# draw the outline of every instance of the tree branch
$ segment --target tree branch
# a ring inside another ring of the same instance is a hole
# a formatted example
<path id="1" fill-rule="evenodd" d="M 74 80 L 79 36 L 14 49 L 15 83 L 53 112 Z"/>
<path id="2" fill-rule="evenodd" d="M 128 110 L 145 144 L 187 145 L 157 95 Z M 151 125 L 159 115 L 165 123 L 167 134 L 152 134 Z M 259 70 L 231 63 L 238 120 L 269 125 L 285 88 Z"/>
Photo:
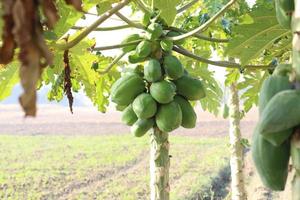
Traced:
<path id="1" fill-rule="evenodd" d="M 151 12 L 143 2 L 139 0 L 134 0 L 134 1 L 141 10 L 145 13 L 150 13 Z"/>
<path id="2" fill-rule="evenodd" d="M 66 43 L 61 43 L 57 44 L 56 43 L 54 47 L 60 50 L 65 50 L 69 49 L 73 47 L 77 44 L 83 39 L 91 32 L 95 29 L 106 20 L 115 13 L 125 6 L 131 1 L 129 0 L 122 0 L 122 1 L 110 10 L 99 17 L 101 18 L 98 19 L 92 24 L 83 30 L 80 34 L 70 41 Z"/>
<path id="3" fill-rule="evenodd" d="M 116 12 L 115 15 L 116 15 L 125 22 L 129 25 L 136 28 L 141 29 L 143 29 L 144 31 L 145 27 L 141 24 L 135 23 L 119 12 Z"/>
<path id="4" fill-rule="evenodd" d="M 126 25 L 115 26 L 111 27 L 99 27 L 93 30 L 94 31 L 111 31 L 124 29 L 129 28 L 131 28 L 131 26 L 126 24 Z M 75 30 L 81 30 L 85 28 L 86 27 L 78 26 L 73 26 L 72 29 Z"/>
<path id="5" fill-rule="evenodd" d="M 178 53 L 183 55 L 194 59 L 204 63 L 210 64 L 216 66 L 230 68 L 234 68 L 241 69 L 245 68 L 258 69 L 267 69 L 271 66 L 269 65 L 245 65 L 243 66 L 238 63 L 227 61 L 213 61 L 202 57 L 194 54 L 190 52 L 182 47 L 178 47 L 174 46 L 173 49 L 175 51 Z"/>
<path id="6" fill-rule="evenodd" d="M 173 41 L 176 41 L 181 40 L 194 35 L 195 34 L 201 32 L 207 28 L 210 25 L 219 17 L 229 8 L 238 0 L 230 0 L 225 6 L 205 23 L 200 26 L 197 28 L 187 33 L 183 34 L 179 36 L 173 37 L 169 37 L 167 38 Z"/>
<path id="7" fill-rule="evenodd" d="M 121 54 L 113 60 L 113 61 L 108 67 L 101 71 L 98 71 L 99 73 L 103 75 L 104 74 L 108 73 L 114 66 L 116 64 L 125 56 L 123 55 L 127 55 L 126 54 L 125 52 L 121 52 L 123 53 Z"/>
<path id="8" fill-rule="evenodd" d="M 198 33 L 197 33 L 193 35 L 195 37 L 199 39 L 200 39 L 213 42 L 221 43 L 225 43 L 229 42 L 229 39 L 223 39 L 213 38 L 202 35 Z M 166 29 L 175 31 L 177 32 L 186 33 L 189 32 L 182 29 L 180 29 L 176 27 L 168 27 Z"/>
<path id="9" fill-rule="evenodd" d="M 138 44 L 141 40 L 138 40 L 134 41 L 122 44 L 112 45 L 110 46 L 96 47 L 91 50 L 95 51 L 100 51 L 107 50 L 116 49 L 124 47 Z"/>
<path id="10" fill-rule="evenodd" d="M 192 0 L 192 1 L 183 6 L 177 10 L 177 13 L 180 13 L 188 9 L 198 2 L 200 0 Z"/>

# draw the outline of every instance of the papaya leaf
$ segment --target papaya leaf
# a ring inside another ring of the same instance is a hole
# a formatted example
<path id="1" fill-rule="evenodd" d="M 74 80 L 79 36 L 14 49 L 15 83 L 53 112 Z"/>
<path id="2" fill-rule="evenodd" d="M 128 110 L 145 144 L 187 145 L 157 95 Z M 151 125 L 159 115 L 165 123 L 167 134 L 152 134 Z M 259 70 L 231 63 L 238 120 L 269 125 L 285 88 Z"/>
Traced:
<path id="1" fill-rule="evenodd" d="M 274 42 L 280 38 L 291 34 L 289 30 L 282 28 L 278 23 L 276 18 L 274 9 L 269 9 L 262 7 L 255 7 L 253 11 L 248 14 L 252 19 L 252 23 L 242 24 L 237 26 L 233 28 L 234 36 L 227 46 L 225 53 L 231 57 L 235 57 L 240 59 L 242 65 L 247 64 L 252 60 L 260 57 L 262 52 L 272 46 Z"/>
<path id="2" fill-rule="evenodd" d="M 0 71 L 0 101 L 3 100 L 9 96 L 10 96 L 11 93 L 13 88 L 19 81 L 19 67 L 17 63 L 13 63 L 3 68 L 1 68 Z"/>
<path id="3" fill-rule="evenodd" d="M 176 6 L 182 1 L 178 0 L 153 0 L 154 7 L 160 10 L 161 11 L 160 16 L 165 20 L 168 25 L 171 25 L 173 22 L 176 16 L 177 13 Z"/>

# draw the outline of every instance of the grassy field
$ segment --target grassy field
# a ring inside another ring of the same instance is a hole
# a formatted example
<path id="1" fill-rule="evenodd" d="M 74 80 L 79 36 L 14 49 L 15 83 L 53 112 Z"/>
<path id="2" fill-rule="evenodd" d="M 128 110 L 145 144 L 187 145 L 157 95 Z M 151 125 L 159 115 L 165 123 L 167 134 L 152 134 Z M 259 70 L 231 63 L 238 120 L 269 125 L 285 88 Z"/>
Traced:
<path id="1" fill-rule="evenodd" d="M 138 139 L 128 135 L 110 136 L 78 136 L 74 137 L 62 136 L 0 136 L 0 199 L 16 199 L 21 200 L 26 199 L 73 199 L 128 200 L 148 199 L 149 191 L 148 187 L 149 177 L 148 171 L 149 163 L 148 143 L 149 137 Z M 211 195 L 211 185 L 221 181 L 215 178 L 220 175 L 220 170 L 225 169 L 229 163 L 228 158 L 229 152 L 226 138 L 214 138 L 170 136 L 171 147 L 170 154 L 172 155 L 170 172 L 171 200 L 194 199 L 199 196 Z"/>

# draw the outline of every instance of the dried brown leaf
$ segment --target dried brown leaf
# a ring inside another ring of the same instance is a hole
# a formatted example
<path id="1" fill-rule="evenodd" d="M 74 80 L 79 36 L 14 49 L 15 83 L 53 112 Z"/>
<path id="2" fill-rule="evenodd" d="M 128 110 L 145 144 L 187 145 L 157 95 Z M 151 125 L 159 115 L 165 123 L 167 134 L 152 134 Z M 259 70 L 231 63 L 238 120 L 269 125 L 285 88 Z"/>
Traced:
<path id="1" fill-rule="evenodd" d="M 82 8 L 82 1 L 80 0 L 65 0 L 66 4 L 71 5 L 77 10 L 79 11 L 83 11 Z"/>
<path id="2" fill-rule="evenodd" d="M 55 1 L 51 0 L 43 0 L 42 3 L 42 7 L 45 17 L 46 15 L 47 21 L 47 25 L 49 28 L 53 28 L 55 24 L 59 19 L 58 11 L 55 4 Z"/>

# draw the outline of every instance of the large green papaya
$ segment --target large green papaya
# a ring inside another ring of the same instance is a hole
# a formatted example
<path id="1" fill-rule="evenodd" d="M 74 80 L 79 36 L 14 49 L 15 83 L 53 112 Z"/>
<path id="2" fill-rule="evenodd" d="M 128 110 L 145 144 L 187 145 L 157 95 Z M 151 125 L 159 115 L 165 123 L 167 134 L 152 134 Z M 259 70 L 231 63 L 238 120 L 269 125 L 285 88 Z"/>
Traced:
<path id="1" fill-rule="evenodd" d="M 179 104 L 180 107 L 182 112 L 182 121 L 181 126 L 185 128 L 194 128 L 196 125 L 197 116 L 195 112 L 193 107 L 192 106 L 185 98 L 178 95 L 177 94 L 174 98 L 174 101 Z"/>
<path id="2" fill-rule="evenodd" d="M 273 75 L 285 76 L 289 76 L 287 75 L 292 72 L 292 65 L 290 64 L 281 64 L 277 66 L 276 65 L 275 71 L 274 69 Z"/>
<path id="3" fill-rule="evenodd" d="M 284 1 L 282 0 L 275 0 L 276 17 L 278 22 L 282 27 L 286 29 L 290 29 L 291 27 L 291 22 L 292 18 L 291 13 L 287 13 L 287 11 L 282 8 L 280 2 L 280 1 Z"/>
<path id="4" fill-rule="evenodd" d="M 136 51 L 131 52 L 128 56 L 128 59 L 129 63 L 134 64 L 138 63 L 143 62 L 147 59 L 143 57 L 140 57 L 136 52 Z"/>
<path id="5" fill-rule="evenodd" d="M 296 127 L 300 124 L 300 90 L 286 90 L 278 93 L 270 100 L 263 111 L 261 116 L 259 120 L 259 131 L 265 134 L 269 134 L 282 131 Z"/>
<path id="6" fill-rule="evenodd" d="M 286 90 L 291 89 L 291 85 L 287 76 L 273 75 L 267 78 L 263 83 L 260 91 L 259 102 L 259 113 L 263 113 L 262 112 L 268 103 L 272 98 L 273 96 L 282 91 Z M 262 136 L 272 144 L 276 146 L 281 144 L 286 140 L 289 138 L 292 133 L 293 129 L 287 129 L 278 132 L 268 133 L 261 132 Z"/>
<path id="7" fill-rule="evenodd" d="M 163 81 L 156 82 L 151 84 L 150 89 L 150 93 L 153 98 L 158 102 L 162 104 L 165 104 L 170 102 L 173 101 L 175 94 L 176 89 L 175 88 L 173 84 L 165 80 L 161 80 Z"/>
<path id="8" fill-rule="evenodd" d="M 257 127 L 256 127 L 254 131 L 252 143 L 252 155 L 255 166 L 260 177 L 265 186 L 273 190 L 284 190 L 288 174 L 288 169 L 290 150 L 290 146 L 288 140 L 279 146 L 275 146 L 273 145 L 263 138 Z"/>
<path id="9" fill-rule="evenodd" d="M 155 82 L 161 80 L 163 78 L 162 75 L 162 69 L 160 64 L 158 60 L 154 59 L 149 59 L 151 60 L 147 61 L 144 67 L 144 77 L 147 81 L 151 82 Z"/>
<path id="10" fill-rule="evenodd" d="M 161 39 L 160 45 L 161 47 L 164 51 L 168 52 L 172 51 L 173 47 L 173 42 L 171 40 L 163 39 L 162 41 Z"/>
<path id="11" fill-rule="evenodd" d="M 141 58 L 145 58 L 151 54 L 152 50 L 152 45 L 150 41 L 145 40 L 141 42 L 137 45 L 136 50 L 136 55 Z"/>
<path id="12" fill-rule="evenodd" d="M 126 106 L 133 102 L 134 98 L 146 90 L 145 89 L 145 84 L 142 78 L 139 76 L 135 74 L 127 74 L 129 75 L 125 75 L 116 81 L 113 85 L 111 89 L 111 98 L 112 102 L 117 103 L 115 104 Z"/>
<path id="13" fill-rule="evenodd" d="M 140 34 L 133 34 L 128 36 L 120 43 L 123 44 L 124 44 L 136 41 L 138 42 L 141 38 L 139 35 Z M 122 48 L 122 51 L 125 53 L 127 53 L 133 50 L 137 47 L 137 44 L 135 44 L 133 45 L 127 46 Z"/>
<path id="14" fill-rule="evenodd" d="M 179 104 L 173 101 L 172 103 L 166 104 L 160 105 L 160 106 L 156 115 L 156 124 L 159 129 L 164 132 L 170 132 L 176 129 L 181 125 L 182 121 L 182 112 L 180 107 Z"/>
<path id="15" fill-rule="evenodd" d="M 132 104 L 133 109 L 135 113 L 139 119 L 146 119 L 150 118 L 154 116 L 157 110 L 157 104 L 150 94 L 144 93 L 143 93 L 136 97 Z"/>
<path id="16" fill-rule="evenodd" d="M 195 100 L 199 100 L 205 97 L 206 96 L 205 91 L 202 84 L 200 80 L 198 79 L 193 78 L 187 75 L 185 75 L 178 79 L 173 81 L 175 84 L 177 89 L 177 93 L 183 96 L 187 99 L 192 101 Z"/>
<path id="17" fill-rule="evenodd" d="M 151 40 L 155 40 L 159 38 L 163 33 L 163 29 L 161 25 L 157 23 L 151 23 L 147 28 L 147 38 Z"/>
<path id="18" fill-rule="evenodd" d="M 184 69 L 181 63 L 178 59 L 177 57 L 170 55 L 164 57 L 163 66 L 166 73 L 171 79 L 175 80 L 183 76 L 184 74 Z"/>
<path id="19" fill-rule="evenodd" d="M 141 137 L 147 133 L 154 125 L 154 119 L 152 118 L 148 119 L 138 119 L 131 128 L 131 133 L 137 137 Z"/>
<path id="20" fill-rule="evenodd" d="M 122 114 L 121 121 L 127 125 L 131 126 L 138 120 L 137 116 L 134 111 L 131 103 L 130 105 L 126 107 Z"/>

